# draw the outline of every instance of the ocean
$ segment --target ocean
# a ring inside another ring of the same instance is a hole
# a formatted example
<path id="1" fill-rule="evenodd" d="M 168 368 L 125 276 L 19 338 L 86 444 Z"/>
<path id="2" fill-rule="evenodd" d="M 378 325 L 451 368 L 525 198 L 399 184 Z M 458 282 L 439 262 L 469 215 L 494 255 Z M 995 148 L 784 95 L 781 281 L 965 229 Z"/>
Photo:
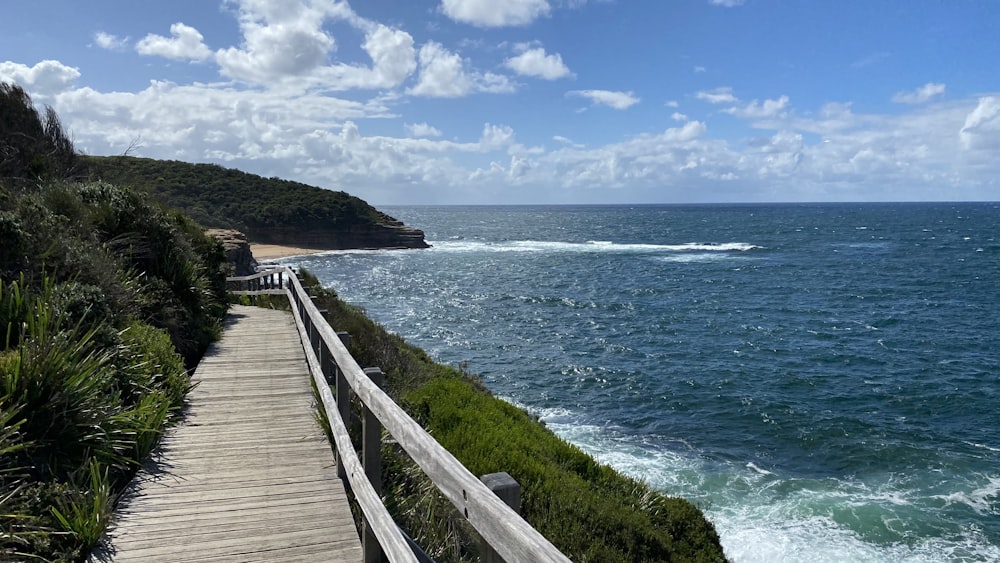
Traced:
<path id="1" fill-rule="evenodd" d="M 936 203 L 932 204 L 850 204 L 492 207 L 385 207 L 386 212 L 424 231 L 433 248 L 419 251 L 347 251 L 292 259 L 377 321 L 445 363 L 466 366 L 497 395 L 540 416 L 553 431 L 608 464 L 700 506 L 715 523 L 728 556 L 735 562 L 816 561 L 889 562 L 1000 561 L 1000 203 Z"/>

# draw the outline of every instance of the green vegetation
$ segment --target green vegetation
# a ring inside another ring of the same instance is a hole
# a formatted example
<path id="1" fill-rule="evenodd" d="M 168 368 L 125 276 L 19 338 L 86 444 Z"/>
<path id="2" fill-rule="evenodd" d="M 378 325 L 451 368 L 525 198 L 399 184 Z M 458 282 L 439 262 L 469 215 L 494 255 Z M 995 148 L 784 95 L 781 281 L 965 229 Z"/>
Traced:
<path id="1" fill-rule="evenodd" d="M 0 400 L 0 559 L 82 560 L 99 539 L 109 519 L 115 501 L 180 407 L 191 384 L 188 372 L 217 334 L 225 311 L 224 257 L 220 246 L 189 219 L 151 203 L 144 194 L 102 182 L 78 183 L 79 160 L 51 108 L 41 116 L 21 87 L 0 83 Z"/>
<path id="2" fill-rule="evenodd" d="M 190 385 L 188 373 L 218 331 L 226 303 L 222 249 L 191 220 L 149 202 L 147 190 L 186 208 L 206 224 L 247 229 L 329 225 L 333 213 L 343 225 L 370 224 L 386 218 L 356 198 L 332 192 L 298 192 L 300 184 L 267 179 L 276 189 L 264 197 L 255 177 L 209 165 L 190 165 L 120 157 L 80 161 L 51 110 L 40 116 L 22 89 L 0 83 L 0 535 L 0 559 L 82 560 L 100 538 L 116 499 L 179 408 Z M 698 509 L 686 501 L 665 496 L 602 465 L 551 433 L 527 414 L 495 398 L 467 373 L 442 365 L 372 322 L 359 310 L 340 301 L 333 292 L 316 289 L 320 306 L 329 310 L 332 326 L 352 333 L 351 352 L 363 366 L 381 366 L 387 376 L 386 390 L 475 474 L 508 471 L 523 486 L 523 512 L 526 519 L 575 561 L 725 561 L 715 530 Z M 475 561 L 479 553 L 473 531 L 396 445 L 383 445 L 384 475 L 390 512 L 439 561 Z M 266 205 L 246 205 L 249 192 Z M 129 183 L 134 189 L 113 185 L 107 181 Z"/>
<path id="3" fill-rule="evenodd" d="M 273 231 L 293 226 L 296 230 L 343 231 L 359 225 L 373 225 L 388 218 L 359 198 L 340 191 L 332 191 L 278 178 L 266 178 L 213 164 L 196 164 L 122 156 L 112 157 L 86 157 L 85 162 L 89 176 L 117 184 L 139 186 L 159 200 L 181 210 L 200 224 L 213 228 L 233 228 L 245 233 L 254 241 L 267 242 Z"/>
<path id="4" fill-rule="evenodd" d="M 385 391 L 476 475 L 506 471 L 522 485 L 522 513 L 528 521 L 574 561 L 612 562 L 617 561 L 726 561 L 716 531 L 699 509 L 684 499 L 668 497 L 597 462 L 593 458 L 553 434 L 524 411 L 492 396 L 473 376 L 434 362 L 426 353 L 372 322 L 361 310 L 341 302 L 333 291 L 322 289 L 316 278 L 305 272 L 305 284 L 317 298 L 317 306 L 328 310 L 332 327 L 351 333 L 350 350 L 361 366 L 379 366 L 386 374 Z M 477 561 L 476 535 L 398 446 L 387 444 L 383 448 L 384 479 L 388 507 L 400 524 L 438 561 Z"/>

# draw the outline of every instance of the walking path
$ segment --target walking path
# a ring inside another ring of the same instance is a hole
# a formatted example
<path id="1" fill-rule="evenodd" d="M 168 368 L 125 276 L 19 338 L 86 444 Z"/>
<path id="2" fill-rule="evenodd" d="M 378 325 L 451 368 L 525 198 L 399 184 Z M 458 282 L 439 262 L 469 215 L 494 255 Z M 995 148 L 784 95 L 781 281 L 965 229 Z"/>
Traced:
<path id="1" fill-rule="evenodd" d="M 139 474 L 138 485 L 117 512 L 117 520 L 111 532 L 111 558 L 115 561 L 362 561 L 361 545 L 328 441 L 315 419 L 314 401 L 302 348 L 291 313 L 251 307 L 232 306 L 220 341 L 209 348 L 193 377 L 198 386 L 189 394 L 189 408 L 180 424 L 169 432 L 153 462 Z"/>

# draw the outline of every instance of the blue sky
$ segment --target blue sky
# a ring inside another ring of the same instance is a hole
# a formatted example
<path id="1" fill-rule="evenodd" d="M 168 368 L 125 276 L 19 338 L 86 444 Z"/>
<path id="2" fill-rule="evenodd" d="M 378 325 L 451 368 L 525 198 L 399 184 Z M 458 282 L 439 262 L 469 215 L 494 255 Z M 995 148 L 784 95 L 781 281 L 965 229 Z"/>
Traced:
<path id="1" fill-rule="evenodd" d="M 130 154 L 223 165 L 347 191 L 376 204 L 507 203 L 626 203 L 810 201 L 1000 200 L 1000 2 L 992 0 L 825 1 L 759 0 L 411 0 L 178 0 L 171 2 L 51 1 L 5 2 L 0 27 L 0 79 L 23 85 L 38 103 L 54 106 L 80 149 L 90 154 Z"/>

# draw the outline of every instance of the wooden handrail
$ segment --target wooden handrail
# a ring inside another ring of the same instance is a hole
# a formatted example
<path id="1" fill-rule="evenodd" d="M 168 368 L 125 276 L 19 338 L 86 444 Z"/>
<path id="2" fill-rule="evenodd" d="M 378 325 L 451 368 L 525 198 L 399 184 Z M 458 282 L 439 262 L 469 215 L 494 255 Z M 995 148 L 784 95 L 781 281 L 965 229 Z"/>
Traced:
<path id="1" fill-rule="evenodd" d="M 347 428 L 341 417 L 332 393 L 323 373 L 320 361 L 311 346 L 304 346 L 308 366 L 321 399 L 338 454 L 338 463 L 344 467 L 351 488 L 368 524 L 376 536 L 383 551 L 391 562 L 419 563 L 406 539 L 399 529 L 366 476 L 365 471 L 352 444 Z M 308 342 L 309 335 L 297 311 L 294 317 L 301 341 Z"/>
<path id="2" fill-rule="evenodd" d="M 329 325 L 293 272 L 287 268 L 278 268 L 243 277 L 257 279 L 277 275 L 292 305 L 309 365 L 318 388 L 332 429 L 339 422 L 334 438 L 349 479 L 361 505 L 363 495 L 368 497 L 365 502 L 381 502 L 371 485 L 360 484 L 364 474 L 326 380 L 335 374 L 323 372 L 324 360 L 330 360 L 355 393 L 395 440 L 495 551 L 507 562 L 567 562 L 571 561 L 493 492 L 432 437 L 367 376 Z M 390 561 L 411 561 L 412 552 L 407 556 L 397 552 L 397 539 L 386 527 L 398 532 L 396 525 L 372 506 L 367 511 L 362 504 L 362 510 Z M 227 278 L 242 285 L 243 279 Z M 342 390 L 338 389 L 338 397 L 346 397 Z"/>

